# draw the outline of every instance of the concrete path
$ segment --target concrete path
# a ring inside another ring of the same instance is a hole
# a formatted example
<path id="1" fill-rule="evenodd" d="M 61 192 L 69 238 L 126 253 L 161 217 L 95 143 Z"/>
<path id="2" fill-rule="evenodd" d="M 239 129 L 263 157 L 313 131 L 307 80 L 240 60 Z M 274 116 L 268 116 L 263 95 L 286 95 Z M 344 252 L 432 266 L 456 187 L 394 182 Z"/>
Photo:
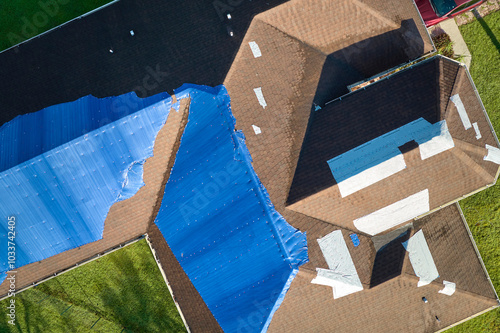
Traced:
<path id="1" fill-rule="evenodd" d="M 471 58 L 471 54 L 464 40 L 454 19 L 448 19 L 430 28 L 429 29 L 429 33 L 433 36 L 438 35 L 444 32 L 449 35 L 450 38 L 453 43 L 453 48 L 455 55 L 462 55 L 463 57 L 460 62 L 464 63 L 470 69 Z"/>

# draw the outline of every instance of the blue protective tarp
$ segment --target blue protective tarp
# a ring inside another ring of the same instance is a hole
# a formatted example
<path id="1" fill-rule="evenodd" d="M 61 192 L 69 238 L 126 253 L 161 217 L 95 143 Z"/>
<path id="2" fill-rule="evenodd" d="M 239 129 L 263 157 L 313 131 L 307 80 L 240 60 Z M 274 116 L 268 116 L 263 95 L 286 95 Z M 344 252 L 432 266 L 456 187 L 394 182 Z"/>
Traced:
<path id="1" fill-rule="evenodd" d="M 356 247 L 359 246 L 360 242 L 359 238 L 357 234 L 351 234 L 349 235 L 352 241 L 354 246 Z"/>
<path id="2" fill-rule="evenodd" d="M 101 100 L 88 96 L 73 102 L 47 108 L 36 113 L 18 117 L 0 128 L 2 166 L 8 168 L 0 173 L 0 279 L 5 278 L 5 272 L 12 269 L 7 263 L 8 217 L 15 216 L 16 222 L 15 252 L 16 267 L 39 261 L 67 250 L 101 239 L 106 216 L 113 203 L 131 197 L 143 186 L 142 169 L 144 161 L 153 154 L 154 139 L 167 119 L 171 106 L 171 98 L 164 93 L 141 101 L 134 93 Z M 120 115 L 112 110 L 118 106 L 124 107 Z M 131 101 L 124 105 L 124 99 Z"/>
<path id="3" fill-rule="evenodd" d="M 277 309 L 297 271 L 298 266 L 308 261 L 306 235 L 291 227 L 275 209 L 251 165 L 251 158 L 245 144 L 243 133 L 234 129 L 235 121 L 231 113 L 229 97 L 224 87 L 211 88 L 185 85 L 175 93 L 178 98 L 190 96 L 191 102 L 188 120 L 170 177 L 166 185 L 160 210 L 155 221 L 182 267 L 225 332 L 260 332 L 266 330 L 273 314 Z"/>
<path id="4" fill-rule="evenodd" d="M 401 154 L 399 147 L 413 140 L 418 144 L 422 144 L 441 134 L 442 126 L 441 122 L 432 124 L 422 118 L 418 119 L 363 144 L 340 155 L 327 161 L 335 180 L 339 183 L 370 168 Z"/>
<path id="5" fill-rule="evenodd" d="M 169 94 L 162 93 L 143 99 L 138 97 L 132 92 L 119 96 L 100 99 L 90 95 L 81 98 L 76 101 L 52 106 L 34 113 L 19 116 L 0 127 L 0 172 L 4 171 L 92 131 L 126 116 L 143 109 L 160 101 L 170 99 Z"/>

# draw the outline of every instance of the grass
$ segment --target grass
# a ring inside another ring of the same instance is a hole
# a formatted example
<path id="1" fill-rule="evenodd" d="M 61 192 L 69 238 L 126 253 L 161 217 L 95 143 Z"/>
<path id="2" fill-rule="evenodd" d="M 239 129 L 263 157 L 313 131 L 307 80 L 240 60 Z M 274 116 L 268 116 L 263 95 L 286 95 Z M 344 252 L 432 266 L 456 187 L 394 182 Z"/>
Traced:
<path id="1" fill-rule="evenodd" d="M 479 92 L 496 132 L 500 134 L 500 73 L 500 45 L 497 40 L 500 36 L 500 12 L 496 12 L 487 16 L 482 20 L 476 20 L 459 28 L 472 54 L 471 74 Z M 462 200 L 460 204 L 496 290 L 500 294 L 500 181 L 496 185 L 469 198 Z M 448 331 L 453 333 L 464 332 L 500 332 L 500 309 L 496 309 L 453 328 Z"/>
<path id="2" fill-rule="evenodd" d="M 0 332 L 85 332 L 90 330 L 98 332 L 186 332 L 185 328 L 145 239 L 52 279 L 16 295 L 16 326 L 7 323 L 8 316 L 0 316 Z M 0 302 L 0 308 L 6 309 L 10 299 Z"/>
<path id="3" fill-rule="evenodd" d="M 23 41 L 59 25 L 103 5 L 112 0 L 40 0 L 36 1 L 16 0 L 10 0 L 8 1 L 2 1 L 0 8 L 0 30 L 3 34 L 0 34 L 0 51 L 8 48 Z"/>

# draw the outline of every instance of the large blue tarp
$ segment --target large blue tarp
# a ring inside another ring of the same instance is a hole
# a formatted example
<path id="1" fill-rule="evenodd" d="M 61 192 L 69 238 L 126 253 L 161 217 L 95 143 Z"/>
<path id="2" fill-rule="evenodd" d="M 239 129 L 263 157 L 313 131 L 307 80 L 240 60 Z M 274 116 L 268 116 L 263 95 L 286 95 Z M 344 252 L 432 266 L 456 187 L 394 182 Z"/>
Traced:
<path id="1" fill-rule="evenodd" d="M 102 238 L 105 217 L 113 203 L 131 197 L 143 186 L 142 175 L 142 166 L 145 160 L 153 154 L 154 139 L 166 120 L 172 105 L 170 97 L 164 93 L 141 101 L 134 93 L 101 100 L 88 96 L 73 102 L 50 107 L 35 113 L 16 118 L 0 128 L 1 148 L 1 164 L 4 169 L 0 175 L 0 280 L 4 280 L 6 271 L 11 270 L 7 254 L 8 218 L 14 215 L 16 236 L 15 267 L 26 265 Z M 117 107 L 123 108 L 117 113 Z"/>
<path id="2" fill-rule="evenodd" d="M 280 304 L 299 266 L 308 261 L 306 235 L 291 227 L 275 209 L 251 165 L 251 158 L 245 144 L 243 133 L 234 129 L 235 121 L 230 110 L 230 100 L 224 86 L 213 88 L 185 85 L 175 92 L 178 99 L 190 95 L 191 101 L 188 120 L 164 194 L 160 210 L 155 221 L 182 267 L 225 332 L 260 332 L 266 330 L 273 314 Z"/>
<path id="3" fill-rule="evenodd" d="M 34 113 L 19 116 L 0 127 L 0 172 L 4 171 L 85 134 L 156 103 L 162 100 L 167 100 L 171 97 L 164 92 L 144 99 L 138 97 L 132 92 L 119 96 L 100 99 L 90 95 L 81 98 L 73 102 L 60 104 L 49 107 Z"/>

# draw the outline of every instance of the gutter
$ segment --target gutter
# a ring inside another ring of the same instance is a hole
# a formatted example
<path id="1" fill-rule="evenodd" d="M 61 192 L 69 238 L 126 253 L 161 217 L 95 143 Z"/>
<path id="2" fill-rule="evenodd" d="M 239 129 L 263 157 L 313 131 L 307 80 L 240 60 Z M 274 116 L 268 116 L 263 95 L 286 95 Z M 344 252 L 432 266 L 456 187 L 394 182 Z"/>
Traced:
<path id="1" fill-rule="evenodd" d="M 499 305 L 497 305 L 492 307 L 491 307 L 484 310 L 476 314 L 459 321 L 444 328 L 440 330 L 436 331 L 436 333 L 443 332 L 451 328 L 461 324 L 471 319 L 479 316 L 494 309 L 499 307 Z"/>
<path id="2" fill-rule="evenodd" d="M 125 242 L 119 245 L 99 253 L 81 261 L 67 268 L 58 271 L 51 275 L 36 281 L 31 284 L 23 286 L 17 289 L 14 294 L 18 295 L 17 294 L 21 292 L 29 289 L 62 274 L 70 271 L 82 265 L 86 264 L 118 250 L 122 249 L 122 248 L 137 242 L 143 239 L 146 235 L 141 235 L 134 239 Z M 8 293 L 0 297 L 0 301 L 9 298 Z"/>
<path id="3" fill-rule="evenodd" d="M 150 241 L 148 234 L 146 234 L 145 237 L 147 243 L 155 259 L 155 261 L 167 286 L 173 301 L 183 322 L 186 329 L 188 333 L 192 333 L 183 314 L 180 306 L 177 302 L 170 284 L 162 267 L 155 250 L 154 249 Z"/>

